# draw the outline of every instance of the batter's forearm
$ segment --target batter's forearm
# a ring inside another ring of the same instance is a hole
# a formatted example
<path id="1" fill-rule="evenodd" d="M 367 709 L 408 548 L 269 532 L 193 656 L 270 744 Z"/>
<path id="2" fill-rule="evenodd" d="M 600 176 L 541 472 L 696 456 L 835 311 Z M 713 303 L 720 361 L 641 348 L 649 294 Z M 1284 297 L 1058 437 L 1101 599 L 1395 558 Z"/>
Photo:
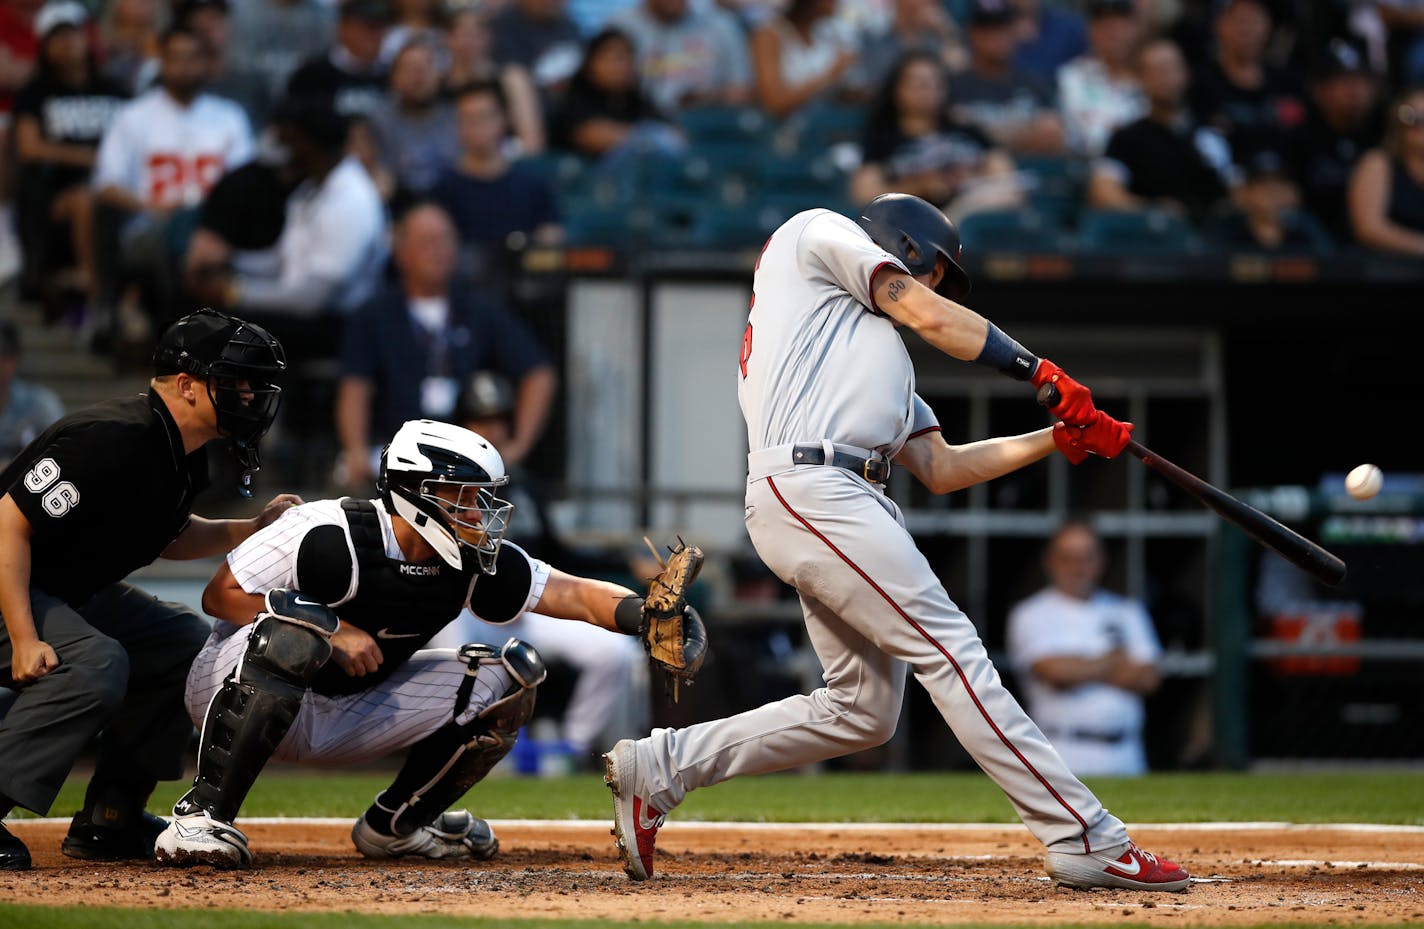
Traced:
<path id="1" fill-rule="evenodd" d="M 975 361 L 984 349 L 989 323 L 975 311 L 942 297 L 907 274 L 897 271 L 883 270 L 874 278 L 873 289 L 877 309 L 894 320 L 911 328 L 931 345 L 952 357 L 966 361 Z"/>
<path id="2" fill-rule="evenodd" d="M 1056 450 L 1050 427 L 1035 432 L 1014 436 L 992 438 L 952 448 L 953 454 L 945 467 L 944 483 L 951 485 L 951 490 L 961 489 L 1006 475 L 1049 456 Z"/>

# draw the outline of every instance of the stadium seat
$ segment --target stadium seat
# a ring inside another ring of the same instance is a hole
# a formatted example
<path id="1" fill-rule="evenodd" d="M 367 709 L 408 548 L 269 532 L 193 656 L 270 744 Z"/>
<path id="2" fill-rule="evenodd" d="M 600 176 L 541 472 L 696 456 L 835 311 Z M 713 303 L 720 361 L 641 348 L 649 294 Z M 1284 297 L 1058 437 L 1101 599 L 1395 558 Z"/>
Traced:
<path id="1" fill-rule="evenodd" d="M 1082 215 L 1077 232 L 1082 249 L 1090 251 L 1106 251 L 1129 254 L 1166 254 L 1196 251 L 1200 246 L 1197 236 L 1187 221 L 1179 216 L 1160 211 L 1124 211 L 1089 210 Z"/>
<path id="2" fill-rule="evenodd" d="M 760 110 L 750 107 L 726 106 L 704 106 L 684 110 L 676 122 L 696 148 L 701 149 L 704 143 L 736 143 L 746 146 L 756 146 L 765 150 L 765 143 L 771 131 L 770 123 Z"/>
<path id="3" fill-rule="evenodd" d="M 568 204 L 564 223 L 568 245 L 602 245 L 617 248 L 645 244 L 654 225 L 655 217 L 647 208 L 622 205 L 602 206 L 585 203 Z"/>
<path id="4" fill-rule="evenodd" d="M 987 252 L 1053 252 L 1061 250 L 1065 243 L 1065 231 L 1050 217 L 1031 209 L 1013 209 L 978 212 L 965 217 L 957 224 L 964 247 L 972 253 L 981 254 Z"/>
<path id="5" fill-rule="evenodd" d="M 775 229 L 795 212 L 774 203 L 759 202 L 754 209 L 709 209 L 698 217 L 691 230 L 689 242 L 705 248 L 756 248 L 762 245 Z"/>
<path id="6" fill-rule="evenodd" d="M 811 107 L 792 118 L 797 132 L 797 151 L 813 155 L 823 153 L 832 146 L 843 143 L 860 143 L 867 114 L 864 107 L 821 105 Z"/>

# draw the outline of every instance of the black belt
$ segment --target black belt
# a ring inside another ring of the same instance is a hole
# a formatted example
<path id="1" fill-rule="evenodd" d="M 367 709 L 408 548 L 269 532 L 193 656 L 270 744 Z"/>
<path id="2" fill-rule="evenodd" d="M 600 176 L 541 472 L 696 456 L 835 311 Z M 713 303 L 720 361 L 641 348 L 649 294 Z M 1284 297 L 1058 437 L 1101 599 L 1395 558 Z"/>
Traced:
<path id="1" fill-rule="evenodd" d="M 1128 733 L 1120 730 L 1113 732 L 1074 729 L 1066 730 L 1045 729 L 1041 730 L 1052 739 L 1056 737 L 1069 739 L 1075 741 L 1114 745 L 1121 743 L 1128 738 Z"/>
<path id="2" fill-rule="evenodd" d="M 863 457 L 835 450 L 829 463 L 826 459 L 824 447 L 817 445 L 795 445 L 792 454 L 794 464 L 831 465 L 848 470 L 862 477 L 869 482 L 883 484 L 887 482 L 891 469 L 890 463 L 882 459 Z"/>

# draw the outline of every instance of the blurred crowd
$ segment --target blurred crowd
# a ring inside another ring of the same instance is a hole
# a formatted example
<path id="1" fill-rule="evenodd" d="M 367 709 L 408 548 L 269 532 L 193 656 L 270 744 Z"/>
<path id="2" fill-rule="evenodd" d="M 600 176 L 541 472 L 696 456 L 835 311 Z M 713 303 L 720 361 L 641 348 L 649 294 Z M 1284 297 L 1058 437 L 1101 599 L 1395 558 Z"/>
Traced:
<path id="1" fill-rule="evenodd" d="M 450 321 L 506 312 L 513 267 L 529 245 L 581 244 L 752 247 L 793 211 L 818 205 L 846 211 L 887 189 L 911 192 L 943 205 L 977 249 L 1225 248 L 1322 252 L 1356 247 L 1424 257 L 1424 2 L 1415 0 L 324 0 L 0 0 L 0 163 L 5 181 L 0 229 L 0 279 L 18 275 L 22 293 L 91 334 L 97 348 L 138 340 L 197 303 L 224 307 L 269 325 L 298 359 L 336 359 L 369 383 L 396 348 L 379 321 L 404 308 L 418 324 L 419 354 L 460 356 Z M 351 456 L 368 430 L 348 389 L 341 421 Z M 454 402 L 449 386 L 426 388 L 438 408 Z"/>

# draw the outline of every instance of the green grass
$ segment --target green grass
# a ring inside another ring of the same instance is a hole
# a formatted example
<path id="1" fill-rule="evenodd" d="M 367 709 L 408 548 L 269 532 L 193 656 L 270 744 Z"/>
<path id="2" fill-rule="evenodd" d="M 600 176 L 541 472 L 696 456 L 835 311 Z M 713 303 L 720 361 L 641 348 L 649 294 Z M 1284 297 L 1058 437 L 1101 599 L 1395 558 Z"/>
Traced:
<path id="1" fill-rule="evenodd" d="M 1130 822 L 1279 821 L 1310 823 L 1353 822 L 1424 825 L 1424 771 L 1316 773 L 1172 773 L 1132 779 L 1091 779 L 1090 785 L 1113 812 Z M 896 775 L 855 774 L 783 775 L 741 778 L 692 794 L 674 816 L 678 820 L 956 822 L 1013 822 L 1018 819 L 1000 791 L 988 778 L 976 772 Z M 259 779 L 242 811 L 245 816 L 357 816 L 389 779 L 388 773 L 333 773 L 280 770 Z M 465 803 L 487 818 L 604 819 L 610 814 L 609 796 L 598 775 L 589 774 L 556 779 L 492 778 L 473 789 Z M 72 778 L 51 811 L 53 815 L 67 815 L 82 804 L 83 782 Z M 187 785 L 163 784 L 149 806 L 160 811 L 170 807 Z"/>
<path id="2" fill-rule="evenodd" d="M 599 920 L 508 919 L 432 915 L 389 916 L 353 913 L 270 913 L 224 910 L 143 910 L 87 907 L 74 909 L 0 904 L 0 929 L 206 929 L 457 929 L 605 929 L 610 922 Z M 745 922 L 737 923 L 640 920 L 636 925 L 653 929 L 758 929 L 787 926 L 786 922 Z M 903 929 L 903 924 L 895 923 L 816 924 L 818 929 Z M 1318 925 L 1274 922 L 1236 929 L 1258 929 Z M 1028 929 L 1028 924 L 982 924 L 982 929 Z M 1102 923 L 1093 925 L 1065 923 L 1054 925 L 1060 929 L 1102 929 Z M 1113 923 L 1114 929 L 1135 929 L 1146 924 L 1125 921 Z M 956 929 L 981 929 L 981 924 L 955 923 Z M 1353 929 L 1374 929 L 1375 924 L 1355 923 Z"/>

